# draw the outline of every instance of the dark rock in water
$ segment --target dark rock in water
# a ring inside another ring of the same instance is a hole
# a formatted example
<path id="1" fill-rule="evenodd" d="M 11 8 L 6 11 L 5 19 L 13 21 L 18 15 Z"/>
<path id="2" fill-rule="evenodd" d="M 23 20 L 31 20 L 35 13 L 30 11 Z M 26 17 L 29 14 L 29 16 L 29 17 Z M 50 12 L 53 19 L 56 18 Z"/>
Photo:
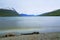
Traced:
<path id="1" fill-rule="evenodd" d="M 33 32 L 33 34 L 39 34 L 39 32 Z"/>
<path id="2" fill-rule="evenodd" d="M 28 35 L 39 34 L 39 32 L 34 32 L 32 33 L 25 33 L 20 35 Z"/>

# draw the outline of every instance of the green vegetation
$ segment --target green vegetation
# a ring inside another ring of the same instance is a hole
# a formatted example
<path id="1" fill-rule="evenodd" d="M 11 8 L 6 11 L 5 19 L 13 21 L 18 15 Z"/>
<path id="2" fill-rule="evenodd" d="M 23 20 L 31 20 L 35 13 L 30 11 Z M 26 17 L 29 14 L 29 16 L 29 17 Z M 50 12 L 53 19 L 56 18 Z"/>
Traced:
<path id="1" fill-rule="evenodd" d="M 14 10 L 4 9 L 0 9 L 0 16 L 19 16 L 19 14 Z"/>
<path id="2" fill-rule="evenodd" d="M 60 16 L 60 9 L 56 10 L 51 12 L 45 13 L 41 15 L 38 16 Z"/>

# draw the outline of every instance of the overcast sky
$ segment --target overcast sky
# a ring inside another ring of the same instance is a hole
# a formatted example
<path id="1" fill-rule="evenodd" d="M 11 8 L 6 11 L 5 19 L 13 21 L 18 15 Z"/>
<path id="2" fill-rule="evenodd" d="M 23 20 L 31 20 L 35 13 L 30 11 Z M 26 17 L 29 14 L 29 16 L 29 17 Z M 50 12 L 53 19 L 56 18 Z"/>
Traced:
<path id="1" fill-rule="evenodd" d="M 51 11 L 58 9 L 60 9 L 60 0 L 0 0 L 0 8 L 15 8 L 17 12 L 18 11 L 20 13 L 33 14 L 40 14 Z"/>

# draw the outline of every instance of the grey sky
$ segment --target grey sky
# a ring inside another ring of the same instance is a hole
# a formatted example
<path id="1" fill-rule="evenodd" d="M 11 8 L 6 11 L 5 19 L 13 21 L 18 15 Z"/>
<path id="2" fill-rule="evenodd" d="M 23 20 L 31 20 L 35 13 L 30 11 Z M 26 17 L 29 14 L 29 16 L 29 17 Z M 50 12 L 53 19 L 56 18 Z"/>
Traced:
<path id="1" fill-rule="evenodd" d="M 51 11 L 58 9 L 60 9 L 60 0 L 0 0 L 0 8 L 15 8 L 17 12 L 18 11 L 20 13 L 33 14 L 39 14 Z"/>

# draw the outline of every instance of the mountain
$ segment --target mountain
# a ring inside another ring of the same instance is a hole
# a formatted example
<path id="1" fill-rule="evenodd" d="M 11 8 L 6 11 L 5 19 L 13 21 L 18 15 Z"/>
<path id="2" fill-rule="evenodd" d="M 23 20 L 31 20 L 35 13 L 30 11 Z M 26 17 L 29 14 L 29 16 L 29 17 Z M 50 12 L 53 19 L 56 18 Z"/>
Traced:
<path id="1" fill-rule="evenodd" d="M 19 15 L 15 10 L 5 9 L 0 9 L 0 16 L 19 16 Z"/>
<path id="2" fill-rule="evenodd" d="M 60 9 L 56 10 L 55 10 L 51 12 L 45 13 L 38 16 L 60 16 Z"/>
<path id="3" fill-rule="evenodd" d="M 35 15 L 30 15 L 21 13 L 20 16 L 33 16 Z"/>
<path id="4" fill-rule="evenodd" d="M 22 14 L 24 13 L 20 14 L 20 16 L 29 16 L 26 14 Z"/>

